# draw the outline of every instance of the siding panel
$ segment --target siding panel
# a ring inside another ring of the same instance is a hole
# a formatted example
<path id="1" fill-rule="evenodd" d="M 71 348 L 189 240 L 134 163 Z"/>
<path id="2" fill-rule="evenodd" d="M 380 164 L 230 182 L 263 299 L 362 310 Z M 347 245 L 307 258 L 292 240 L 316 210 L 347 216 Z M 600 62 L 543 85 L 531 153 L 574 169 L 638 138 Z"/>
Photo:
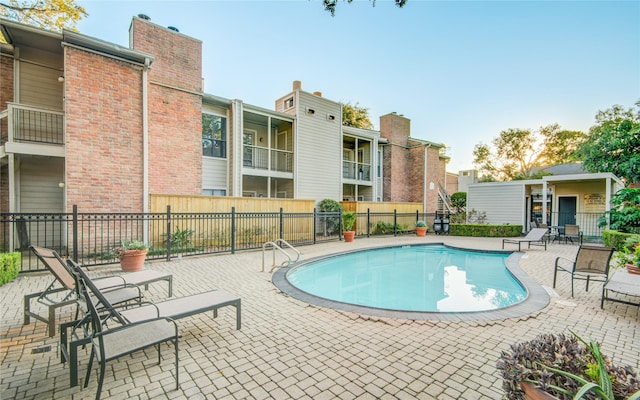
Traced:
<path id="1" fill-rule="evenodd" d="M 509 185 L 504 183 L 496 184 L 482 184 L 470 185 L 468 189 L 467 212 L 474 210 L 481 212 L 486 212 L 487 223 L 492 224 L 523 224 L 525 195 L 524 194 L 524 184 L 517 184 Z"/>

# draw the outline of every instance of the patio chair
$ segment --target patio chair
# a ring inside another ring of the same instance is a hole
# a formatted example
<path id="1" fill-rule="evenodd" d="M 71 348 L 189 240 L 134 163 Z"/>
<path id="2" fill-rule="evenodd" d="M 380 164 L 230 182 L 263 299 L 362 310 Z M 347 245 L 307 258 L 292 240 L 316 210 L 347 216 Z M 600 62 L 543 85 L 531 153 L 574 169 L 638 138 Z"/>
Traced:
<path id="1" fill-rule="evenodd" d="M 575 260 L 571 260 L 561 257 L 557 257 L 555 261 L 553 287 L 556 287 L 557 272 L 565 272 L 571 274 L 571 296 L 574 297 L 574 280 L 586 280 L 586 291 L 588 291 L 590 281 L 603 282 L 607 281 L 610 266 L 610 262 L 614 249 L 609 247 L 580 245 Z"/>
<path id="2" fill-rule="evenodd" d="M 175 352 L 175 369 L 176 391 L 179 387 L 179 348 L 178 343 L 179 333 L 177 323 L 169 318 L 161 317 L 131 323 L 124 321 L 119 321 L 123 324 L 113 328 L 107 328 L 107 325 L 103 324 L 102 311 L 110 308 L 109 301 L 93 284 L 86 285 L 90 282 L 84 273 L 78 280 L 79 297 L 85 302 L 90 319 L 92 332 L 89 338 L 91 343 L 91 352 L 84 384 L 87 388 L 91 373 L 94 357 L 99 364 L 98 386 L 96 393 L 96 400 L 100 398 L 107 362 L 117 359 L 123 356 L 132 354 L 150 347 L 156 347 L 158 355 L 158 365 L 161 361 L 160 345 L 172 341 Z"/>
<path id="3" fill-rule="evenodd" d="M 213 311 L 213 317 L 217 317 L 219 308 L 232 305 L 236 310 L 236 329 L 241 329 L 241 298 L 221 290 L 214 290 L 183 297 L 170 299 L 156 303 L 146 302 L 135 306 L 122 309 L 110 303 L 108 299 L 102 295 L 101 291 L 87 275 L 85 271 L 69 258 L 69 268 L 75 272 L 76 279 L 82 279 L 89 292 L 93 294 L 100 302 L 100 307 L 105 311 L 94 314 L 88 314 L 91 319 L 100 318 L 97 322 L 103 326 L 114 324 L 125 325 L 160 318 L 168 318 L 174 320 L 209 311 Z M 61 324 L 60 345 L 61 360 L 64 364 L 68 359 L 70 366 L 70 386 L 77 386 L 77 381 L 78 347 L 86 345 L 90 342 L 91 334 L 84 328 L 87 318 Z M 75 335 L 76 330 L 81 328 L 82 336 Z M 83 305 L 82 309 L 87 312 L 87 306 Z M 69 341 L 70 336 L 73 340 Z"/>
<path id="4" fill-rule="evenodd" d="M 24 295 L 24 325 L 29 325 L 31 317 L 47 323 L 49 337 L 54 337 L 56 322 L 55 313 L 57 309 L 65 306 L 77 304 L 77 292 L 76 283 L 66 264 L 55 250 L 35 246 L 30 246 L 32 251 L 54 276 L 54 279 L 44 291 Z M 140 288 L 134 285 L 129 285 L 124 278 L 116 279 L 109 278 L 100 283 L 106 297 L 114 304 L 119 304 L 142 300 L 142 294 Z M 31 303 L 32 299 L 48 308 L 48 317 L 42 316 L 32 310 Z M 79 313 L 76 309 L 76 318 Z"/>
<path id="5" fill-rule="evenodd" d="M 509 238 L 503 239 L 502 246 L 503 250 L 505 246 L 505 243 L 518 244 L 518 251 L 521 251 L 521 244 L 526 242 L 531 249 L 531 245 L 540 246 L 544 246 L 545 250 L 547 249 L 547 243 L 545 239 L 548 229 L 544 228 L 534 228 L 529 231 L 525 237 L 519 238 Z"/>
<path id="6" fill-rule="evenodd" d="M 582 239 L 583 235 L 578 225 L 566 224 L 564 227 L 564 231 L 562 237 L 567 245 L 570 240 L 573 245 L 574 239 L 580 244 L 582 244 Z"/>
<path id="7" fill-rule="evenodd" d="M 603 287 L 601 302 L 601 308 L 604 308 L 604 304 L 605 300 L 631 305 L 638 306 L 640 307 L 640 275 L 631 273 L 624 269 L 620 269 L 615 271 Z M 620 296 L 612 296 L 612 293 L 614 293 Z M 630 298 L 632 297 L 637 299 L 634 301 Z"/>

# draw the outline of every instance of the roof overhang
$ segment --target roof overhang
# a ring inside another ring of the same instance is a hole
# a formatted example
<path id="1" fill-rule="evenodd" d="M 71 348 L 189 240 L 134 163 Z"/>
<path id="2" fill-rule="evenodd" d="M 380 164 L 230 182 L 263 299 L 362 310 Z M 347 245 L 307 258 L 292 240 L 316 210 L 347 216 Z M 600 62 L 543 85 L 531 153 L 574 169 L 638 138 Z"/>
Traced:
<path id="1" fill-rule="evenodd" d="M 63 37 L 61 33 L 49 31 L 3 18 L 0 18 L 0 31 L 8 43 L 15 47 L 26 46 L 33 47 L 39 49 L 62 54 L 62 49 L 61 44 Z"/>

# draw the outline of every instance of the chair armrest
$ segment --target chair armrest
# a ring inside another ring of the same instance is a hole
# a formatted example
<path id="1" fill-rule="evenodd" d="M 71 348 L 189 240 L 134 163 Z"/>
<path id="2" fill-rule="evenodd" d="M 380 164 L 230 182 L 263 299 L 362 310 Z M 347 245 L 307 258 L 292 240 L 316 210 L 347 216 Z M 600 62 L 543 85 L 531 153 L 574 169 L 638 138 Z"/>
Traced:
<path id="1" fill-rule="evenodd" d="M 556 268 L 560 266 L 561 265 L 559 265 L 561 261 L 563 262 L 567 262 L 571 264 L 572 267 L 575 262 L 574 261 L 563 257 L 557 257 L 555 261 L 555 266 Z"/>

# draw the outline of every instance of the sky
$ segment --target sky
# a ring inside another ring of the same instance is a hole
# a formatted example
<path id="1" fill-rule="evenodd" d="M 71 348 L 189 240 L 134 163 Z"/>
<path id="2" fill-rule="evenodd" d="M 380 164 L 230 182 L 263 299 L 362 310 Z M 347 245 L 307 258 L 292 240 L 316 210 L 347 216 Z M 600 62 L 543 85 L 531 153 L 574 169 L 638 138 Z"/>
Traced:
<path id="1" fill-rule="evenodd" d="M 411 119 L 411 137 L 446 144 L 451 159 L 447 167 L 450 172 L 474 168 L 472 151 L 478 143 L 490 144 L 504 129 L 535 129 L 557 123 L 564 129 L 587 132 L 595 123 L 595 113 L 618 104 L 630 109 L 640 98 L 640 1 L 479 1 L 443 1 L 409 0 L 404 8 L 398 8 L 389 0 L 356 0 L 350 4 L 340 0 L 334 17 L 324 10 L 320 0 L 246 0 L 158 1 L 77 0 L 90 14 L 76 26 L 81 33 L 123 46 L 129 46 L 128 31 L 133 15 L 146 14 L 156 25 L 177 27 L 181 33 L 202 41 L 204 89 L 206 93 L 273 110 L 275 100 L 291 91 L 293 80 L 301 80 L 303 90 L 310 92 L 320 91 L 326 98 L 367 108 L 375 129 L 379 129 L 379 117 L 394 111 Z"/>

